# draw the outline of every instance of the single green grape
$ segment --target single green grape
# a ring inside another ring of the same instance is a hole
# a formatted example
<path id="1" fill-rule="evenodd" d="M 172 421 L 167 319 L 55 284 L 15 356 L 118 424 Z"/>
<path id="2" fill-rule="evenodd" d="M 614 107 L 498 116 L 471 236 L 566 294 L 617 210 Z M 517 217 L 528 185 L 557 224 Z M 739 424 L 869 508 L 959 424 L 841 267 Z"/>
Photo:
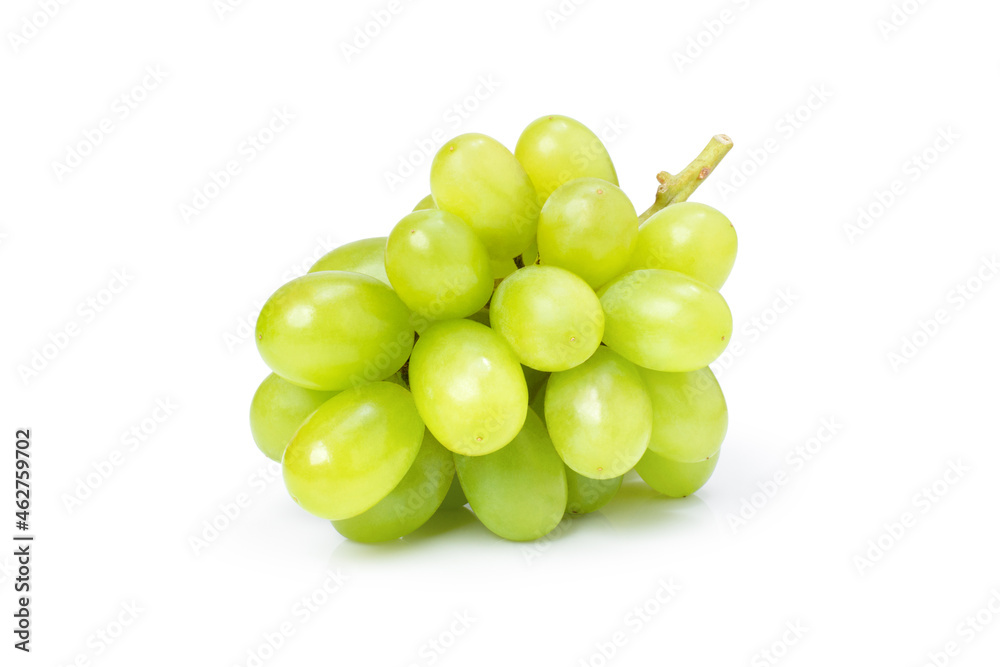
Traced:
<path id="1" fill-rule="evenodd" d="M 537 241 L 541 264 L 561 267 L 581 277 L 592 287 L 597 289 L 622 272 L 626 267 L 633 253 L 638 233 L 638 217 L 634 207 L 622 190 L 611 183 L 597 178 L 580 178 L 567 183 L 552 193 L 541 212 L 538 224 Z"/>
<path id="2" fill-rule="evenodd" d="M 598 297 L 586 282 L 571 272 L 554 266 L 540 266 L 532 265 L 518 270 L 504 280 L 497 289 L 490 306 L 490 319 L 493 330 L 502 335 L 514 349 L 523 364 L 532 368 L 548 372 L 567 370 L 585 362 L 600 345 L 604 330 L 604 316 Z"/>
<path id="3" fill-rule="evenodd" d="M 339 247 L 329 252 L 321 258 L 309 269 L 308 274 L 323 271 L 349 271 L 364 274 L 375 278 L 388 285 L 390 284 L 385 268 L 385 257 L 386 237 L 377 237 L 352 242 Z"/>
<path id="4" fill-rule="evenodd" d="M 527 412 L 528 394 L 525 378 L 516 355 L 504 339 L 487 327 L 467 319 L 436 322 L 419 339 L 413 350 L 409 366 L 410 386 L 420 414 L 435 437 L 446 447 L 455 453 L 474 456 L 487 454 L 506 446 L 521 429 Z"/>
<path id="5" fill-rule="evenodd" d="M 495 259 L 491 260 L 495 279 L 503 279 L 515 272 L 519 268 L 515 259 Z M 537 242 L 533 241 L 520 257 L 522 266 L 527 267 L 535 264 L 538 256 L 537 246 Z"/>
<path id="6" fill-rule="evenodd" d="M 404 389 L 408 389 L 408 385 L 403 376 L 403 370 L 398 371 L 391 376 L 385 379 L 384 381 L 393 383 L 404 388 Z"/>
<path id="7" fill-rule="evenodd" d="M 411 313 L 391 288 L 374 278 L 358 273 L 338 271 L 323 271 L 305 275 L 282 286 L 266 302 L 257 320 L 256 331 L 257 347 L 264 362 L 276 373 L 289 381 L 309 389 L 332 391 L 344 389 L 354 384 L 388 378 L 401 368 L 412 349 L 414 330 L 410 323 Z"/>
<path id="8" fill-rule="evenodd" d="M 529 394 L 529 401 L 533 399 L 543 387 L 550 373 L 541 371 L 522 365 L 522 370 L 524 374 Z"/>
<path id="9" fill-rule="evenodd" d="M 544 424 L 545 420 L 544 405 L 547 386 L 550 375 L 549 374 L 535 392 L 530 399 L 529 408 L 537 414 Z"/>
<path id="10" fill-rule="evenodd" d="M 537 238 L 533 238 L 532 242 L 528 247 L 521 255 L 522 264 L 526 267 L 537 263 L 538 253 Z"/>
<path id="11" fill-rule="evenodd" d="M 718 452 L 705 460 L 692 463 L 674 461 L 648 450 L 641 460 L 635 465 L 635 470 L 648 485 L 660 493 L 676 499 L 691 495 L 703 487 L 715 470 L 719 456 Z"/>
<path id="12" fill-rule="evenodd" d="M 738 242 L 735 230 L 728 218 L 715 209 L 703 204 L 691 202 L 680 202 L 666 207 L 652 216 L 640 227 L 635 252 L 628 266 L 629 270 L 644 269 L 664 269 L 680 272 L 704 283 L 717 290 L 721 288 L 730 274 L 736 259 Z"/>
<path id="13" fill-rule="evenodd" d="M 436 209 L 437 207 L 432 195 L 429 194 L 418 202 L 413 211 L 427 210 Z"/>
<path id="14" fill-rule="evenodd" d="M 468 502 L 457 475 L 455 475 L 452 480 L 451 484 L 445 497 L 441 505 L 440 509 L 447 510 L 459 509 L 465 506 Z"/>
<path id="15" fill-rule="evenodd" d="M 455 476 L 452 453 L 439 444 L 426 430 L 423 440 L 416 458 L 399 484 L 384 498 L 365 512 L 347 519 L 332 521 L 334 528 L 343 536 L 357 542 L 373 543 L 394 540 L 411 533 L 427 522 L 442 504 Z"/>
<path id="16" fill-rule="evenodd" d="M 490 318 L 488 309 L 482 309 L 468 316 L 466 319 L 482 324 L 488 327 L 490 326 Z"/>
<path id="17" fill-rule="evenodd" d="M 593 177 L 602 179 L 615 185 L 619 184 L 615 168 L 606 148 L 596 134 L 580 122 L 566 116 L 553 115 L 541 117 L 529 124 L 520 137 L 515 148 L 515 155 L 533 182 L 542 204 L 548 199 L 551 193 L 567 182 L 578 178 Z"/>
<path id="18" fill-rule="evenodd" d="M 611 501 L 620 489 L 623 480 L 623 476 L 607 479 L 594 479 L 577 473 L 567 466 L 566 471 L 568 490 L 567 513 L 577 515 L 590 513 L 599 510 Z"/>
<path id="19" fill-rule="evenodd" d="M 732 315 L 723 297 L 714 289 L 681 273 L 657 269 L 631 271 L 614 280 L 598 292 L 605 315 L 605 329 L 603 343 L 637 365 L 654 370 L 673 372 L 688 372 L 707 366 L 725 350 L 732 333 Z"/>
<path id="20" fill-rule="evenodd" d="M 288 382 L 272 372 L 261 384 L 253 396 L 250 411 L 250 424 L 252 436 L 260 450 L 270 459 L 280 462 L 285 449 L 294 434 L 307 418 L 319 407 L 339 392 L 315 391 Z"/>
<path id="21" fill-rule="evenodd" d="M 461 219 L 444 211 L 434 209 L 410 213 L 397 224 L 389 235 L 386 247 L 385 266 L 392 286 L 402 301 L 415 313 L 429 321 L 467 317 L 482 309 L 490 299 L 494 285 L 493 274 L 488 252 L 476 235 Z"/>
<path id="22" fill-rule="evenodd" d="M 512 153 L 496 140 L 481 134 L 464 134 L 446 143 L 434 158 L 431 169 L 431 188 L 434 200 L 439 208 L 456 215 L 466 222 L 478 235 L 494 259 L 510 259 L 521 254 L 529 247 L 536 232 L 540 205 L 530 179 Z"/>
<path id="23" fill-rule="evenodd" d="M 282 461 L 284 482 L 292 498 L 307 511 L 322 518 L 333 520 L 347 519 L 367 511 L 388 495 L 402 480 L 416 458 L 424 435 L 424 427 L 410 393 L 398 385 L 387 382 L 375 382 L 344 391 L 326 402 L 301 426 L 286 448 Z"/>
<path id="24" fill-rule="evenodd" d="M 646 383 L 653 407 L 653 430 L 648 448 L 661 456 L 675 461 L 692 463 L 705 460 L 719 451 L 728 429 L 728 410 L 722 390 L 711 369 L 707 367 L 687 373 L 668 373 L 639 368 L 640 373 Z"/>
<path id="25" fill-rule="evenodd" d="M 534 540 L 547 534 L 560 523 L 567 505 L 567 484 L 564 465 L 554 449 L 551 440 L 538 416 L 529 410 L 522 429 L 508 445 L 497 451 L 483 456 L 455 456 L 457 473 L 472 510 L 487 528 L 500 537 L 514 541 Z"/>
<path id="26" fill-rule="evenodd" d="M 565 463 L 579 474 L 595 479 L 609 479 L 622 476 L 636 464 L 646 450 L 651 435 L 653 419 L 651 401 L 639 371 L 633 364 L 606 347 L 600 347 L 588 361 L 570 370 L 554 373 L 548 379 L 544 400 L 545 422 L 557 451 Z"/>
<path id="27" fill-rule="evenodd" d="M 518 267 L 513 259 L 491 259 L 491 266 L 493 273 L 494 279 L 501 279 L 505 278 L 517 270 Z"/>

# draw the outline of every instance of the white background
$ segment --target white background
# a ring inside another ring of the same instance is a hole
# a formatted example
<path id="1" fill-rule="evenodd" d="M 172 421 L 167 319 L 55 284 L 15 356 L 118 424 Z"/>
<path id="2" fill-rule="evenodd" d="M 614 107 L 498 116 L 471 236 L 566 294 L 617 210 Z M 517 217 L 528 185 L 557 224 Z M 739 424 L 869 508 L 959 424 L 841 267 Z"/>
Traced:
<path id="1" fill-rule="evenodd" d="M 408 1 L 370 43 L 349 58 L 342 48 L 389 2 L 249 1 L 221 13 L 211 0 L 153 3 L 101 0 L 65 3 L 45 22 L 32 0 L 7 0 L 1 28 L 0 306 L 4 316 L 2 540 L 14 533 L 12 466 L 15 428 L 33 432 L 33 650 L 29 656 L 12 649 L 12 547 L 2 547 L 4 665 L 253 664 L 252 651 L 267 665 L 767 665 L 770 650 L 781 665 L 921 665 L 955 641 L 941 665 L 992 666 L 1000 653 L 1000 461 L 996 424 L 1000 283 L 987 263 L 1000 248 L 996 209 L 998 5 L 988 2 L 909 2 L 889 33 L 892 1 L 563 2 L 565 17 L 552 2 Z M 536 546 L 502 542 L 466 516 L 389 547 L 354 546 L 295 506 L 252 443 L 246 418 L 250 397 L 267 372 L 247 331 L 268 294 L 335 244 L 385 234 L 428 190 L 426 152 L 461 131 L 487 132 L 512 148 L 523 125 L 550 112 L 570 115 L 605 133 L 624 188 L 642 211 L 652 200 L 657 170 L 680 170 L 716 132 L 732 135 L 736 148 L 694 198 L 724 210 L 740 234 L 740 258 L 724 293 L 733 308 L 741 351 L 717 370 L 730 404 L 731 426 L 717 474 L 697 496 L 679 502 L 657 498 L 635 479 L 604 512 L 572 522 Z M 181 211 L 231 159 L 242 168 L 201 213 L 186 220 Z M 242 144 L 267 126 L 277 108 L 295 116 L 252 160 Z M 105 120 L 111 131 L 68 173 L 56 166 Z M 415 172 L 390 188 L 386 176 L 415 158 Z M 179 406 L 161 423 L 149 422 L 159 399 Z M 873 210 L 873 223 L 852 236 L 861 208 Z M 265 647 L 265 636 L 292 630 L 276 652 Z M 124 290 L 103 293 L 117 271 L 127 273 Z M 149 432 L 133 449 L 122 438 L 133 427 Z M 322 591 L 331 572 L 345 581 L 334 594 Z M 661 581 L 680 589 L 666 602 Z M 321 601 L 306 615 L 301 598 Z"/>

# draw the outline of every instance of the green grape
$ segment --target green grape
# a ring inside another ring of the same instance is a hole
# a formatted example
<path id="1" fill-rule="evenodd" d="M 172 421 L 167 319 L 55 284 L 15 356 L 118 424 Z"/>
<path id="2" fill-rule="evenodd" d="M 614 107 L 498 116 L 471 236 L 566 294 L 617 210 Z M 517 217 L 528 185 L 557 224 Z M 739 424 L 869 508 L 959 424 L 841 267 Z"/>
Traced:
<path id="1" fill-rule="evenodd" d="M 640 227 L 635 252 L 629 264 L 629 270 L 644 269 L 665 269 L 679 272 L 694 278 L 717 290 L 721 288 L 731 272 L 737 253 L 737 235 L 728 218 L 718 211 L 704 204 L 689 202 L 681 202 L 664 208 L 652 216 Z"/>
<path id="2" fill-rule="evenodd" d="M 655 269 L 628 272 L 607 285 L 598 292 L 605 315 L 605 329 L 603 343 L 637 365 L 654 370 L 673 372 L 688 372 L 707 366 L 725 350 L 732 332 L 732 315 L 723 297 L 711 287 L 677 272 Z"/>
<path id="3" fill-rule="evenodd" d="M 263 360 L 274 372 L 291 382 L 310 389 L 333 391 L 343 389 L 354 384 L 388 378 L 403 366 L 412 348 L 414 330 L 410 323 L 410 311 L 390 288 L 376 279 L 359 273 L 336 271 L 322 271 L 297 278 L 278 289 L 263 306 L 256 325 L 257 346 Z"/>
<path id="4" fill-rule="evenodd" d="M 590 513 L 599 510 L 611 501 L 620 489 L 623 480 L 623 476 L 607 479 L 594 479 L 579 474 L 567 466 L 566 471 L 568 490 L 567 513 L 577 515 Z"/>
<path id="5" fill-rule="evenodd" d="M 436 322 L 419 339 L 413 350 L 409 366 L 410 385 L 420 414 L 435 437 L 446 447 L 455 453 L 473 456 L 488 454 L 506 446 L 522 428 L 527 410 L 528 393 L 525 379 L 515 354 L 503 338 L 485 326 L 468 319 Z"/>
<path id="6" fill-rule="evenodd" d="M 517 270 L 518 267 L 513 259 L 491 259 L 491 266 L 494 278 L 497 279 L 501 279 L 505 278 Z"/>
<path id="7" fill-rule="evenodd" d="M 537 238 L 534 238 L 531 243 L 521 256 L 523 266 L 527 267 L 537 263 L 538 253 Z"/>
<path id="8" fill-rule="evenodd" d="M 705 460 L 692 463 L 674 461 L 648 450 L 641 460 L 635 465 L 635 470 L 648 485 L 660 493 L 677 499 L 691 495 L 704 486 L 716 468 L 719 456 L 718 452 Z"/>
<path id="9" fill-rule="evenodd" d="M 524 374 L 529 394 L 529 401 L 533 399 L 542 388 L 550 373 L 541 371 L 522 365 L 522 370 Z"/>
<path id="10" fill-rule="evenodd" d="M 404 217 L 390 233 L 386 247 L 385 265 L 391 284 L 404 303 L 415 313 L 429 321 L 467 317 L 482 309 L 491 297 L 494 283 L 488 252 L 476 235 L 461 219 L 447 212 L 435 209 L 415 212 Z"/>
<path id="11" fill-rule="evenodd" d="M 679 462 L 696 462 L 705 460 L 719 451 L 728 429 L 728 412 L 724 395 L 711 369 L 706 367 L 692 372 L 684 373 L 667 373 L 640 368 L 640 373 L 645 381 L 653 406 L 653 429 L 648 449 L 661 456 Z"/>
<path id="12" fill-rule="evenodd" d="M 544 399 L 545 421 L 556 449 L 566 464 L 579 474 L 595 479 L 608 479 L 619 477 L 632 468 L 645 452 L 651 434 L 653 419 L 651 401 L 639 372 L 633 364 L 606 347 L 600 347 L 588 361 L 570 370 L 554 373 L 549 377 Z"/>
<path id="13" fill-rule="evenodd" d="M 347 519 L 367 511 L 388 495 L 403 479 L 418 454 L 424 434 L 424 427 L 410 393 L 398 385 L 387 382 L 377 382 L 360 386 L 329 399 L 301 426 L 287 447 L 282 462 L 284 482 L 292 498 L 308 512 L 330 520 Z"/>
<path id="14" fill-rule="evenodd" d="M 490 319 L 493 330 L 502 335 L 512 346 L 525 366 L 549 372 L 568 370 L 586 361 L 600 345 L 604 330 L 604 315 L 598 298 L 589 285 L 576 275 L 558 267 L 532 265 L 518 270 L 500 284 L 490 306 Z"/>
<path id="15" fill-rule="evenodd" d="M 503 279 L 515 272 L 519 267 L 514 259 L 493 259 L 491 262 L 493 269 L 495 279 Z M 524 267 L 530 266 L 536 263 L 538 254 L 537 249 L 537 242 L 533 241 L 529 247 L 521 256 L 521 262 Z"/>
<path id="16" fill-rule="evenodd" d="M 552 193 L 542 210 L 538 223 L 537 242 L 541 264 L 561 267 L 575 273 L 596 289 L 621 273 L 627 265 L 634 250 L 638 233 L 638 216 L 627 196 L 615 185 L 597 178 L 581 178 L 569 182 Z"/>
<path id="17" fill-rule="evenodd" d="M 490 317 L 488 309 L 482 309 L 473 314 L 468 316 L 466 319 L 482 324 L 488 327 L 490 326 Z"/>
<path id="18" fill-rule="evenodd" d="M 440 509 L 447 510 L 459 509 L 466 505 L 468 501 L 463 491 L 457 475 L 455 475 L 452 480 L 450 487 L 441 505 Z"/>
<path id="19" fill-rule="evenodd" d="M 386 237 L 377 237 L 352 242 L 335 249 L 323 256 L 309 269 L 308 274 L 323 271 L 349 271 L 364 274 L 375 278 L 388 285 L 390 284 L 385 268 L 385 257 Z"/>
<path id="20" fill-rule="evenodd" d="M 384 498 L 365 512 L 347 519 L 332 521 L 334 528 L 343 536 L 357 542 L 373 543 L 398 539 L 414 531 L 428 521 L 441 505 L 454 479 L 454 461 L 451 453 L 437 442 L 426 430 L 423 440 L 416 458 L 399 484 Z"/>
<path id="21" fill-rule="evenodd" d="M 260 450 L 270 459 L 280 462 L 286 446 L 300 426 L 313 412 L 338 392 L 315 391 L 292 384 L 272 372 L 261 384 L 253 396 L 250 412 L 250 424 L 252 436 Z"/>
<path id="22" fill-rule="evenodd" d="M 435 157 L 431 169 L 431 186 L 433 197 L 439 208 L 455 214 L 471 226 L 495 259 L 508 259 L 518 256 L 528 248 L 536 232 L 539 212 L 537 195 L 530 179 L 514 156 L 500 142 L 481 134 L 464 134 L 445 144 Z"/>
<path id="23" fill-rule="evenodd" d="M 530 399 L 529 408 L 537 414 L 544 424 L 545 420 L 544 405 L 547 386 L 550 375 L 548 375 Z"/>
<path id="24" fill-rule="evenodd" d="M 456 469 L 463 489 L 475 514 L 490 531 L 503 538 L 515 541 L 533 540 L 544 536 L 559 524 L 565 512 L 567 501 L 567 486 L 565 470 L 540 419 L 533 412 L 528 411 L 523 428 L 509 444 L 498 451 L 482 456 L 455 456 Z"/>
<path id="25" fill-rule="evenodd" d="M 395 373 L 391 376 L 385 379 L 384 381 L 393 383 L 404 388 L 404 389 L 408 389 L 408 385 L 403 377 L 403 371 L 401 370 Z"/>
<path id="26" fill-rule="evenodd" d="M 543 204 L 548 199 L 552 192 L 564 184 L 577 178 L 594 177 L 618 185 L 617 174 L 609 154 L 599 138 L 588 128 L 580 122 L 564 116 L 553 115 L 540 118 L 528 125 L 517 142 L 515 155 L 531 179 Z"/>
<path id="27" fill-rule="evenodd" d="M 432 195 L 427 195 L 414 207 L 413 211 L 427 210 L 436 209 L 437 207 L 434 200 Z"/>

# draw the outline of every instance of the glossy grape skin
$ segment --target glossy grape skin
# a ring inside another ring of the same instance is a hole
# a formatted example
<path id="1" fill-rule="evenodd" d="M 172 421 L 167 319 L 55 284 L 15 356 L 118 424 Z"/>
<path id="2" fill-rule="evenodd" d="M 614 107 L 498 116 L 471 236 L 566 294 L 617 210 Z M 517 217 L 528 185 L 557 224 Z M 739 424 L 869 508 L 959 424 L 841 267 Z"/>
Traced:
<path id="1" fill-rule="evenodd" d="M 472 230 L 459 218 L 444 211 L 435 209 L 414 212 L 403 218 L 394 228 L 387 239 L 385 263 L 391 284 L 402 301 L 413 311 L 429 321 L 466 317 L 482 309 L 492 295 L 494 284 L 492 268 L 487 250 Z"/>
<path id="2" fill-rule="evenodd" d="M 424 436 L 424 427 L 410 393 L 398 385 L 387 382 L 377 382 L 360 386 L 341 393 L 324 403 L 299 429 L 286 449 L 282 461 L 284 481 L 291 496 L 300 506 L 319 517 L 331 520 L 347 519 L 367 511 L 384 498 L 400 483 L 416 458 Z"/>
<path id="3" fill-rule="evenodd" d="M 437 207 L 432 195 L 429 194 L 417 203 L 417 204 L 413 209 L 414 212 L 423 210 L 427 210 L 436 209 Z"/>
<path id="4" fill-rule="evenodd" d="M 653 419 L 651 401 L 642 378 L 634 365 L 606 347 L 600 347 L 587 362 L 570 370 L 554 373 L 548 379 L 544 400 L 545 422 L 557 451 L 565 463 L 577 473 L 595 479 L 609 479 L 622 476 L 640 459 L 647 447 L 651 435 Z"/>
<path id="5" fill-rule="evenodd" d="M 310 389 L 332 391 L 344 389 L 354 384 L 385 379 L 401 368 L 412 348 L 414 330 L 410 323 L 411 313 L 391 288 L 372 277 L 353 272 L 323 271 L 302 276 L 279 288 L 263 306 L 256 325 L 256 341 L 261 357 L 274 372 L 291 382 Z"/>
<path id="6" fill-rule="evenodd" d="M 564 465 L 557 454 L 545 429 L 537 415 L 528 410 L 523 428 L 509 444 L 498 451 L 487 455 L 471 457 L 455 455 L 456 469 L 463 489 L 476 516 L 490 531 L 503 538 L 515 541 L 525 541 L 539 538 L 550 532 L 563 518 L 567 501 L 567 485 Z"/>
<path id="7" fill-rule="evenodd" d="M 693 494 L 705 485 L 715 470 L 719 457 L 718 452 L 708 459 L 699 462 L 689 463 L 673 461 L 648 450 L 640 462 L 636 464 L 635 470 L 648 485 L 660 493 L 673 498 L 682 498 Z"/>
<path id="8" fill-rule="evenodd" d="M 640 226 L 635 252 L 629 264 L 629 270 L 656 268 L 676 271 L 694 278 L 717 290 L 723 286 L 731 271 L 736 259 L 738 244 L 736 232 L 728 218 L 715 209 L 703 204 L 691 202 L 681 202 L 664 208 L 652 216 Z"/>
<path id="9" fill-rule="evenodd" d="M 373 543 L 398 539 L 414 531 L 428 521 L 441 505 L 454 480 L 454 464 L 451 452 L 442 446 L 426 431 L 417 456 L 401 481 L 388 495 L 368 510 L 351 518 L 332 521 L 334 528 L 342 535 L 356 542 Z"/>
<path id="10" fill-rule="evenodd" d="M 288 382 L 272 372 L 261 384 L 255 393 L 251 403 L 250 414 L 251 433 L 259 449 L 270 459 L 280 462 L 284 451 L 291 438 L 306 419 L 320 406 L 338 393 L 310 390 Z"/>
<path id="11" fill-rule="evenodd" d="M 575 367 L 588 359 L 600 345 L 604 330 L 604 315 L 598 298 L 589 285 L 574 274 L 558 267 L 532 265 L 518 270 L 503 281 L 497 289 L 490 306 L 490 319 L 492 328 L 509 342 L 524 365 L 546 372 L 560 371 Z"/>
<path id="12" fill-rule="evenodd" d="M 433 197 L 438 207 L 461 218 L 476 232 L 494 259 L 510 259 L 521 254 L 529 247 L 536 233 L 540 205 L 534 187 L 518 161 L 502 144 L 482 134 L 464 134 L 446 143 L 435 156 L 431 169 L 431 186 Z"/>
<path id="13" fill-rule="evenodd" d="M 707 366 L 725 350 L 732 333 L 732 315 L 723 297 L 714 289 L 680 273 L 656 269 L 632 271 L 617 278 L 598 292 L 605 315 L 605 329 L 603 343 L 637 365 L 654 370 L 670 372 L 688 372 Z"/>
<path id="14" fill-rule="evenodd" d="M 537 241 L 541 264 L 561 267 L 581 277 L 592 287 L 597 289 L 622 272 L 626 267 L 633 253 L 638 235 L 638 216 L 627 196 L 616 186 L 604 180 L 593 178 L 582 178 L 568 182 L 552 193 L 541 212 L 538 225 Z"/>
<path id="15" fill-rule="evenodd" d="M 322 257 L 309 269 L 308 274 L 323 271 L 348 271 L 360 273 L 373 277 L 388 285 L 390 284 L 385 268 L 385 255 L 386 237 L 376 237 L 352 242 L 336 248 Z"/>
<path id="16" fill-rule="evenodd" d="M 445 510 L 451 510 L 458 509 L 465 506 L 468 502 L 457 475 L 455 474 L 445 497 L 441 504 L 440 509 Z"/>
<path id="17" fill-rule="evenodd" d="M 568 489 L 567 514 L 580 515 L 589 513 L 599 510 L 611 501 L 620 489 L 624 476 L 599 480 L 580 475 L 567 466 L 566 471 Z"/>
<path id="18" fill-rule="evenodd" d="M 615 168 L 605 147 L 597 136 L 583 124 L 566 116 L 553 115 L 541 117 L 529 124 L 520 137 L 515 148 L 515 155 L 531 179 L 543 204 L 558 187 L 574 179 L 588 177 L 600 178 L 615 185 L 619 184 Z"/>
<path id="19" fill-rule="evenodd" d="M 503 447 L 515 437 L 523 425 L 528 403 L 528 392 L 525 379 L 516 355 L 503 338 L 485 326 L 467 319 L 436 322 L 421 336 L 413 350 L 409 367 L 410 386 L 420 414 L 435 437 L 446 447 L 455 453 L 473 456 L 488 454 Z"/>
<path id="20" fill-rule="evenodd" d="M 692 463 L 705 460 L 718 452 L 726 435 L 728 424 L 728 410 L 723 393 L 711 369 L 706 367 L 689 373 L 667 373 L 640 368 L 640 373 L 644 380 L 653 405 L 653 429 L 648 449 L 662 456 L 675 461 Z"/>

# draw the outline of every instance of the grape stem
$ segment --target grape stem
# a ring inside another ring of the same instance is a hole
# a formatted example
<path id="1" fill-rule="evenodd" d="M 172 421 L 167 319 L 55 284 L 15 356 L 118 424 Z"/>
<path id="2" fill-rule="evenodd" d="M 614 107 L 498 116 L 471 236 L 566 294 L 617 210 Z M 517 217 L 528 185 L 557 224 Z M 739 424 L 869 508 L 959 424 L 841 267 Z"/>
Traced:
<path id="1" fill-rule="evenodd" d="M 698 157 L 676 176 L 664 171 L 657 175 L 659 185 L 653 205 L 639 217 L 640 225 L 654 214 L 672 204 L 686 201 L 713 171 L 732 148 L 734 143 L 726 134 L 715 135 Z"/>

